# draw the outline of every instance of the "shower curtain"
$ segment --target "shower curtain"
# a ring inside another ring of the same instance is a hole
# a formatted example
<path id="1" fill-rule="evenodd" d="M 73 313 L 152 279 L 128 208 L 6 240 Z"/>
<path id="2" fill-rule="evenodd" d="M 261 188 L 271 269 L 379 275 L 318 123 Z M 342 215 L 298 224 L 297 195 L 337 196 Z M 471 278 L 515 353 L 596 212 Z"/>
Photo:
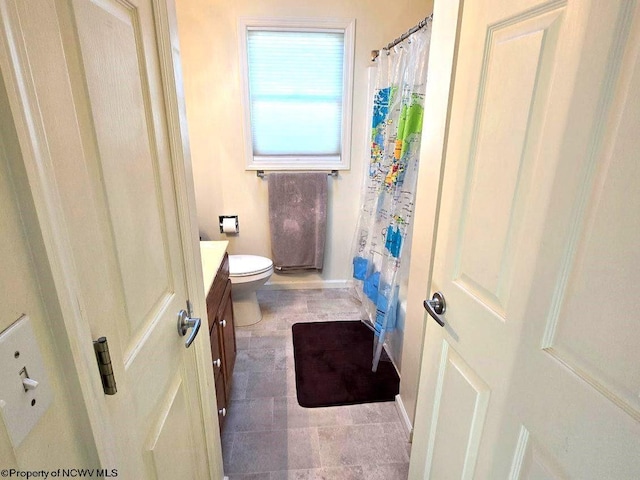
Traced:
<path id="1" fill-rule="evenodd" d="M 375 333 L 372 370 L 376 371 L 387 335 L 393 335 L 396 328 L 399 286 L 408 269 L 400 267 L 409 261 L 407 239 L 412 227 L 424 104 L 424 98 L 431 29 L 430 19 L 426 26 L 414 33 L 405 41 L 389 50 L 382 50 L 379 55 L 374 90 L 370 146 L 370 157 L 366 170 L 361 209 L 352 248 L 354 289 L 366 313 L 366 321 Z"/>

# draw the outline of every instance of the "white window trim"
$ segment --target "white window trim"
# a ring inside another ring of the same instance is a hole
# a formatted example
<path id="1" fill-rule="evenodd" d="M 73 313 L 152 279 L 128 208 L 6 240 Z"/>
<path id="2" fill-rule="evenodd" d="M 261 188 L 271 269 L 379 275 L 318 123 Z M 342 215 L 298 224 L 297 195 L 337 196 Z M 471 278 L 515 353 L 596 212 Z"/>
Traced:
<path id="1" fill-rule="evenodd" d="M 242 96 L 243 130 L 246 164 L 246 170 L 350 170 L 352 111 L 353 73 L 355 40 L 355 19 L 317 18 L 262 18 L 244 17 L 239 19 L 238 32 L 239 39 L 240 71 L 243 91 Z M 264 30 L 271 29 L 279 31 L 289 30 L 296 31 L 338 31 L 344 33 L 344 61 L 343 78 L 344 90 L 342 108 L 341 154 L 337 156 L 303 157 L 290 156 L 291 162 L 284 161 L 285 157 L 265 157 L 255 158 L 253 152 L 250 111 L 248 71 L 247 30 L 256 29 Z"/>

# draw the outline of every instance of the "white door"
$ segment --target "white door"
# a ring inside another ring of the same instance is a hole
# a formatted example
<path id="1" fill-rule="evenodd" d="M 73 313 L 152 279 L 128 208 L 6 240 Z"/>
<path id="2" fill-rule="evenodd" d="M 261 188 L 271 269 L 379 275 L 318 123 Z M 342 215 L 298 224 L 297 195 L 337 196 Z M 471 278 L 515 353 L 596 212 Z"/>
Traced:
<path id="1" fill-rule="evenodd" d="M 192 239 L 180 229 L 179 203 L 184 201 L 184 192 L 178 193 L 177 170 L 180 166 L 172 157 L 163 81 L 173 81 L 162 74 L 158 28 L 167 28 L 157 15 L 160 4 L 149 0 L 73 0 L 69 2 L 3 2 L 4 50 L 12 55 L 12 64 L 5 62 L 3 75 L 12 76 L 16 91 L 13 108 L 22 107 L 26 113 L 15 113 L 26 157 L 33 153 L 34 161 L 27 160 L 29 175 L 36 181 L 45 169 L 46 193 L 55 204 L 44 208 L 34 187 L 35 206 L 47 217 L 59 206 L 60 222 L 50 227 L 58 232 L 52 238 L 67 240 L 71 256 L 64 275 L 77 285 L 59 285 L 59 289 L 72 288 L 78 313 L 88 324 L 88 336 L 83 336 L 84 323 L 78 323 L 69 335 L 72 350 L 90 348 L 91 341 L 103 336 L 108 339 L 118 392 L 109 398 L 101 392 L 96 360 L 78 361 L 76 368 L 88 371 L 90 381 L 85 398 L 90 412 L 102 411 L 105 418 L 90 418 L 92 433 L 103 468 L 116 469 L 122 479 L 210 479 L 207 449 L 206 406 L 201 401 L 194 346 L 185 349 L 185 336 L 178 335 L 178 312 L 187 306 L 187 280 L 184 247 Z M 206 317 L 199 342 L 207 346 Z M 33 122 L 34 128 L 21 128 L 21 117 Z M 53 265 L 56 261 L 53 245 L 50 256 Z"/>
<path id="2" fill-rule="evenodd" d="M 640 479 L 640 329 L 638 324 L 640 273 L 640 161 L 640 4 L 629 1 L 590 1 L 476 0 L 463 3 L 431 287 L 428 295 L 441 290 L 446 300 L 443 329 L 428 315 L 410 467 L 410 479 Z"/>

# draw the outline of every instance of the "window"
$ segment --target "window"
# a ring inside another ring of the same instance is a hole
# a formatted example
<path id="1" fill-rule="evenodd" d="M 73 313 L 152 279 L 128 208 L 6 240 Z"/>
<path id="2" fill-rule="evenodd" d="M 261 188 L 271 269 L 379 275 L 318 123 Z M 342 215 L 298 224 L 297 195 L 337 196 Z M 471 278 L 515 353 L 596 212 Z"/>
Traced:
<path id="1" fill-rule="evenodd" d="M 248 169 L 306 169 L 349 169 L 354 21 L 283 20 L 245 19 L 240 22 L 240 35 L 244 88 L 244 125 Z"/>

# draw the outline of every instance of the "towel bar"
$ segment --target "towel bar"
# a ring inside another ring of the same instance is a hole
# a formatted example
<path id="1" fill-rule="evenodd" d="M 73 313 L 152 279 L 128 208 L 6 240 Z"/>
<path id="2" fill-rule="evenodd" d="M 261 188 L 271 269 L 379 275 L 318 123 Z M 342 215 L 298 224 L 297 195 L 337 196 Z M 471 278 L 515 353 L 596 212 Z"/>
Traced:
<path id="1" fill-rule="evenodd" d="M 264 170 L 257 170 L 256 173 L 258 178 L 263 178 L 267 175 Z M 338 177 L 339 171 L 337 170 L 332 170 L 326 174 L 329 176 L 336 177 Z"/>

